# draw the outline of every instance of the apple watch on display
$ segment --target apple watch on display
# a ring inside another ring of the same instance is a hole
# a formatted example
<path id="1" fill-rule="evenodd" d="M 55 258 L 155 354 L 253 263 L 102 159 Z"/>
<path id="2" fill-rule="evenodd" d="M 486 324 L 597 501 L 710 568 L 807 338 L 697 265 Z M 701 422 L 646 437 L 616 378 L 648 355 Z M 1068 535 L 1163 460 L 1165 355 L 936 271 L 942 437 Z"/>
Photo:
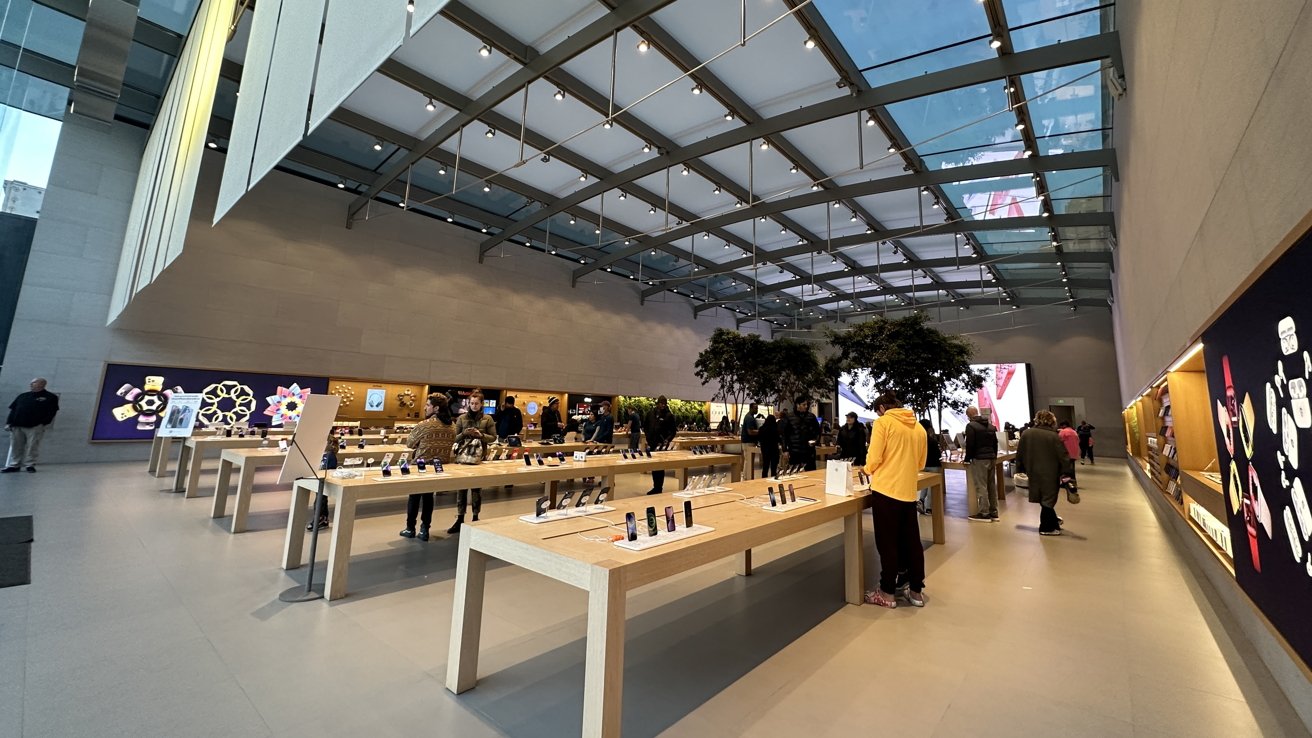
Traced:
<path id="1" fill-rule="evenodd" d="M 609 487 L 603 487 L 596 496 L 593 502 L 594 506 L 599 506 L 604 503 L 608 495 Z"/>
<path id="2" fill-rule="evenodd" d="M 536 500 L 535 505 L 535 517 L 543 517 L 549 504 L 549 497 L 543 496 Z"/>
<path id="3" fill-rule="evenodd" d="M 578 508 L 582 508 L 587 506 L 590 497 L 589 493 L 586 489 L 580 496 L 578 501 L 575 506 Z"/>
<path id="4" fill-rule="evenodd" d="M 657 535 L 658 530 L 657 525 L 656 511 L 654 506 L 650 506 L 646 508 L 646 513 L 647 529 L 649 537 L 653 537 Z"/>
<path id="5" fill-rule="evenodd" d="M 557 509 L 563 510 L 568 509 L 573 495 L 573 491 L 567 491 L 559 502 Z"/>
<path id="6" fill-rule="evenodd" d="M 633 512 L 628 512 L 626 515 L 626 522 L 627 540 L 631 542 L 637 540 L 637 528 L 636 517 Z"/>

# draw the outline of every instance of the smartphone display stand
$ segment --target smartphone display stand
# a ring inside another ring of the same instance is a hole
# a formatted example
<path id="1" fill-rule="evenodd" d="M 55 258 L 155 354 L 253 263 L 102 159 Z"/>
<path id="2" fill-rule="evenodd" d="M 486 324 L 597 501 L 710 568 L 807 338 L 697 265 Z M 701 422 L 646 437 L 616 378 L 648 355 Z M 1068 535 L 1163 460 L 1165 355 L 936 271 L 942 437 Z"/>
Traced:
<path id="1" fill-rule="evenodd" d="M 614 542 L 615 546 L 633 551 L 642 551 L 668 544 L 677 542 L 706 533 L 713 532 L 714 528 L 698 524 L 694 524 L 691 528 L 680 526 L 672 533 L 663 530 L 655 536 L 645 536 L 645 528 L 639 532 L 639 537 L 634 541 L 622 540 Z"/>
<path id="2" fill-rule="evenodd" d="M 397 474 L 388 477 L 378 476 L 369 477 L 368 481 L 381 482 L 386 481 L 411 480 L 415 477 L 444 477 L 449 475 L 446 471 L 436 472 L 433 471 L 433 467 L 429 466 L 425 470 L 413 469 L 412 474 L 404 476 Z"/>
<path id="3" fill-rule="evenodd" d="M 549 509 L 540 517 L 530 514 L 522 515 L 518 518 L 525 522 L 533 524 L 540 524 L 553 522 L 613 511 L 617 509 L 606 504 L 599 505 L 591 504 L 582 508 L 572 507 L 563 510 Z"/>
<path id="4" fill-rule="evenodd" d="M 804 472 L 800 474 L 787 474 L 772 478 L 772 480 L 777 482 L 782 481 L 795 481 L 809 478 L 804 476 Z"/>
<path id="5" fill-rule="evenodd" d="M 772 506 L 768 503 L 768 498 L 764 499 L 760 509 L 768 512 L 783 513 L 793 511 L 811 505 L 818 504 L 819 500 L 805 498 L 798 496 L 796 501 Z"/>
<path id="6" fill-rule="evenodd" d="M 730 487 L 719 485 L 700 486 L 712 481 L 704 477 L 696 477 L 689 479 L 687 488 L 673 493 L 673 496 L 681 498 L 691 498 L 720 493 L 730 491 Z"/>

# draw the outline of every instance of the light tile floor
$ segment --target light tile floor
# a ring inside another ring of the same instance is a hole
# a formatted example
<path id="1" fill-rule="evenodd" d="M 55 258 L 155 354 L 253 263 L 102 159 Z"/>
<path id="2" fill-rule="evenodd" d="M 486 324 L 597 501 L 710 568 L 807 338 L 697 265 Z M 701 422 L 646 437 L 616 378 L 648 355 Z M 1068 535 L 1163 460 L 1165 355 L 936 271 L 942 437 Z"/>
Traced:
<path id="1" fill-rule="evenodd" d="M 1037 537 L 1037 508 L 1008 494 L 1001 525 L 967 523 L 960 473 L 950 473 L 948 544 L 927 550 L 929 606 L 922 610 L 843 606 L 838 523 L 757 551 L 757 576 L 738 578 L 726 559 L 631 594 L 625 681 L 625 736 L 1029 735 L 1156 736 L 1306 735 L 1289 706 L 1243 642 L 1236 642 L 1165 534 L 1122 462 L 1080 468 L 1085 502 L 1062 508 L 1070 535 L 1050 540 Z M 226 521 L 209 519 L 209 498 L 184 500 L 144 473 L 144 463 L 64 466 L 0 478 L 0 515 L 34 514 L 33 585 L 0 590 L 0 736 L 414 736 L 577 736 L 580 723 L 585 600 L 579 591 L 505 565 L 490 570 L 479 687 L 457 698 L 444 690 L 456 544 L 441 534 L 427 545 L 395 536 L 402 524 L 398 503 L 368 505 L 356 529 L 351 596 L 337 603 L 282 604 L 277 593 L 304 580 L 304 568 L 290 576 L 278 569 L 288 497 L 262 472 L 246 534 L 227 534 Z M 537 489 L 487 490 L 487 517 L 529 510 Z M 647 479 L 621 478 L 623 497 L 646 490 Z M 446 499 L 434 527 L 443 531 L 452 516 Z"/>

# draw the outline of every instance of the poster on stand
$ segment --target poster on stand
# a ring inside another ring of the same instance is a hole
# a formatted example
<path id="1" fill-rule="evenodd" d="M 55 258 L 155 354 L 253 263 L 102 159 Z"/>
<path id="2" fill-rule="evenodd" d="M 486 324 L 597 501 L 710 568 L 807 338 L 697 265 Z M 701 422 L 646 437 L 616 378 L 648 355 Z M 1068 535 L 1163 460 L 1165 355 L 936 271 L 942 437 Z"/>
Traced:
<path id="1" fill-rule="evenodd" d="M 943 408 L 942 412 L 932 414 L 931 421 L 941 430 L 946 429 L 953 438 L 964 430 L 967 420 L 964 410 L 966 406 L 974 405 L 990 415 L 991 423 L 1001 431 L 1008 422 L 1020 428 L 1033 417 L 1032 391 L 1028 363 L 1000 363 L 996 364 L 971 364 L 973 369 L 986 375 L 983 387 L 976 393 L 962 393 L 953 397 L 964 403 L 961 411 Z M 868 404 L 878 393 L 857 375 L 843 373 L 840 377 L 837 394 L 838 400 L 837 417 L 841 420 L 849 412 L 856 412 L 860 423 L 872 422 L 876 416 Z"/>
<path id="2" fill-rule="evenodd" d="M 123 441 L 150 440 L 168 417 L 167 410 L 174 397 L 183 394 L 199 394 L 202 399 L 196 414 L 196 427 L 227 426 L 248 426 L 281 427 L 298 419 L 306 399 L 312 394 L 327 393 L 327 377 L 295 376 L 247 372 L 108 363 L 105 368 L 92 429 L 92 441 Z"/>
<path id="3" fill-rule="evenodd" d="M 1312 489 L 1312 413 L 1307 388 L 1312 381 L 1312 301 L 1297 297 L 1305 292 L 1307 275 L 1312 274 L 1312 236 L 1304 236 L 1236 300 L 1202 336 L 1209 397 L 1237 582 L 1306 664 L 1312 664 L 1312 628 L 1308 628 L 1308 613 L 1312 607 L 1312 522 L 1307 495 Z"/>
<path id="4" fill-rule="evenodd" d="M 157 432 L 158 437 L 175 438 L 185 438 L 191 436 L 197 421 L 202 403 L 204 399 L 200 393 L 178 393 L 171 396 L 163 416 L 163 420 Z"/>

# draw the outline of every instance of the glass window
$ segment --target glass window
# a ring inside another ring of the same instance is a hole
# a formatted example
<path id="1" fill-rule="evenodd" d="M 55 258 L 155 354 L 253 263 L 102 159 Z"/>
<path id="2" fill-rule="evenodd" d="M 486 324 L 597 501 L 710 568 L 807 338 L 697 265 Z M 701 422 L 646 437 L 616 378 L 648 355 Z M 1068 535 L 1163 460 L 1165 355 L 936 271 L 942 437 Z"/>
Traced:
<path id="1" fill-rule="evenodd" d="M 9 106 L 52 119 L 62 120 L 67 106 L 69 92 L 68 88 L 4 67 L 0 67 L 0 100 Z"/>
<path id="2" fill-rule="evenodd" d="M 29 0 L 8 0 L 6 8 L 0 9 L 0 38 L 24 51 L 30 51 L 71 65 L 75 64 L 81 41 L 84 25 L 82 21 L 54 10 L 47 6 L 36 4 Z"/>
<path id="3" fill-rule="evenodd" d="M 124 74 L 124 84 L 157 97 L 162 97 L 176 61 L 175 57 L 135 42 L 130 45 L 127 64 Z"/>
<path id="4" fill-rule="evenodd" d="M 61 126 L 60 121 L 10 106 L 0 105 L 0 180 L 3 184 L 3 200 L 0 204 L 0 211 L 36 218 L 39 215 Z"/>
<path id="5" fill-rule="evenodd" d="M 190 29 L 200 0 L 141 0 L 139 7 L 139 17 L 170 30 L 181 35 L 186 35 Z"/>
<path id="6" fill-rule="evenodd" d="M 1035 136 L 1046 136 L 1087 131 L 1104 127 L 1101 64 L 1095 61 L 1077 65 L 1056 68 L 1022 76 L 1021 80 L 1028 104 L 1028 112 L 1033 123 Z"/>
<path id="7" fill-rule="evenodd" d="M 816 0 L 816 6 L 856 64 L 863 70 L 990 35 L 988 20 L 978 0 L 921 0 L 917 2 L 876 2 L 872 0 Z M 936 71 L 961 63 L 944 59 L 943 64 L 927 71 Z"/>
<path id="8" fill-rule="evenodd" d="M 1008 23 L 1014 28 L 1010 32 L 1013 50 L 1018 52 L 1096 35 L 1103 31 L 1103 13 L 1099 9 L 1018 28 L 1019 23 L 1008 14 Z"/>

